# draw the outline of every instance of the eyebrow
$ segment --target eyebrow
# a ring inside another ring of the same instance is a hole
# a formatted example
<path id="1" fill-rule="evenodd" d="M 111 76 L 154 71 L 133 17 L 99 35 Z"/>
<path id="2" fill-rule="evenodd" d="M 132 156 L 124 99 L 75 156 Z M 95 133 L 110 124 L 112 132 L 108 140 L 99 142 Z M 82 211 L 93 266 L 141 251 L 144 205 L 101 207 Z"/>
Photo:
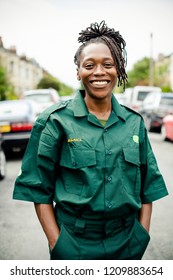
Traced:
<path id="1" fill-rule="evenodd" d="M 95 57 L 87 57 L 89 58 L 84 58 L 84 61 L 93 60 L 95 60 Z M 110 60 L 114 61 L 112 57 L 111 56 L 109 57 L 104 57 L 103 60 Z"/>

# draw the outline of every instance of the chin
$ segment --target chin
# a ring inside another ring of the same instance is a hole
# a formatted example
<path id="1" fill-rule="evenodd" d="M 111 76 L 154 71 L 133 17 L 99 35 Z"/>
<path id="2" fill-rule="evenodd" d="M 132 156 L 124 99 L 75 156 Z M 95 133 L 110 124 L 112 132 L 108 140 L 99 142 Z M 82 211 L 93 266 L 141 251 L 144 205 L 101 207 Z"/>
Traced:
<path id="1" fill-rule="evenodd" d="M 106 91 L 103 89 L 89 89 L 87 90 L 86 88 L 86 91 L 90 97 L 98 99 L 102 99 L 108 97 L 112 95 L 112 89 L 111 91 L 109 90 L 110 91 L 106 90 Z"/>

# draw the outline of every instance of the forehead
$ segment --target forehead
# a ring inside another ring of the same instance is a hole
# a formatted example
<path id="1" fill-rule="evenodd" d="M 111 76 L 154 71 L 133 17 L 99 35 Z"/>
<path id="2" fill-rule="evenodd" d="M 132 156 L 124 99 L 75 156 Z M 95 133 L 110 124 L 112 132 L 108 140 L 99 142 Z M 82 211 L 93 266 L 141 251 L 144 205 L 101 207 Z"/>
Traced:
<path id="1" fill-rule="evenodd" d="M 93 59 L 101 58 L 106 59 L 106 58 L 110 59 L 114 59 L 113 58 L 109 49 L 107 45 L 103 43 L 92 43 L 84 47 L 82 51 L 80 56 L 80 60 L 84 60 Z"/>

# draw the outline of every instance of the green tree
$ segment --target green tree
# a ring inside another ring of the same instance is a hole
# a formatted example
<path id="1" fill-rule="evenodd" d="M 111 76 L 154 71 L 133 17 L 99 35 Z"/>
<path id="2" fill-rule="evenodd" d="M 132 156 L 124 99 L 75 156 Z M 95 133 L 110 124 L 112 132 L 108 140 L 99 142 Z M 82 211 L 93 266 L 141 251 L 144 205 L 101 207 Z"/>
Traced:
<path id="1" fill-rule="evenodd" d="M 17 97 L 14 91 L 14 89 L 12 85 L 10 83 L 7 77 L 6 70 L 2 67 L 0 67 L 0 101 L 3 100 L 12 99 L 16 99 Z"/>
<path id="2" fill-rule="evenodd" d="M 160 87 L 161 87 L 163 92 L 170 92 L 172 91 L 169 79 L 168 80 L 169 74 L 169 69 L 170 65 L 169 61 L 162 61 L 162 62 L 155 65 L 154 76 L 155 84 Z"/>
<path id="3" fill-rule="evenodd" d="M 60 81 L 59 83 L 58 79 L 55 78 L 50 75 L 47 75 L 41 79 L 37 86 L 38 89 L 51 88 L 52 88 L 58 91 L 60 90 Z"/>
<path id="4" fill-rule="evenodd" d="M 50 75 L 47 75 L 41 79 L 37 86 L 38 89 L 48 88 L 52 88 L 58 91 L 59 95 L 62 96 L 69 95 L 73 93 L 74 91 L 74 89 L 73 88 L 66 85 L 67 84 L 62 83 L 56 78 Z"/>
<path id="5" fill-rule="evenodd" d="M 134 65 L 131 71 L 128 71 L 128 82 L 127 87 L 133 87 L 137 85 L 149 85 L 149 67 L 150 59 L 146 57 L 143 58 L 143 59 L 134 64 Z"/>
<path id="6" fill-rule="evenodd" d="M 71 95 L 74 91 L 75 90 L 71 87 L 70 87 L 63 83 L 60 83 L 60 88 L 59 92 L 60 96 L 66 96 Z"/>

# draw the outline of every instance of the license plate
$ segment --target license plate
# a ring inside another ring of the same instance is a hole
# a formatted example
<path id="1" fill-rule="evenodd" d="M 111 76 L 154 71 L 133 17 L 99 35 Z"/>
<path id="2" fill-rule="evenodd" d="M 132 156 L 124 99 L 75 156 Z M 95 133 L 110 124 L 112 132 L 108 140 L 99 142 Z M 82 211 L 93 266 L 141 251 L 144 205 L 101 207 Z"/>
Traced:
<path id="1" fill-rule="evenodd" d="M 10 132 L 11 130 L 11 129 L 10 125 L 0 125 L 0 132 L 3 133 Z"/>

